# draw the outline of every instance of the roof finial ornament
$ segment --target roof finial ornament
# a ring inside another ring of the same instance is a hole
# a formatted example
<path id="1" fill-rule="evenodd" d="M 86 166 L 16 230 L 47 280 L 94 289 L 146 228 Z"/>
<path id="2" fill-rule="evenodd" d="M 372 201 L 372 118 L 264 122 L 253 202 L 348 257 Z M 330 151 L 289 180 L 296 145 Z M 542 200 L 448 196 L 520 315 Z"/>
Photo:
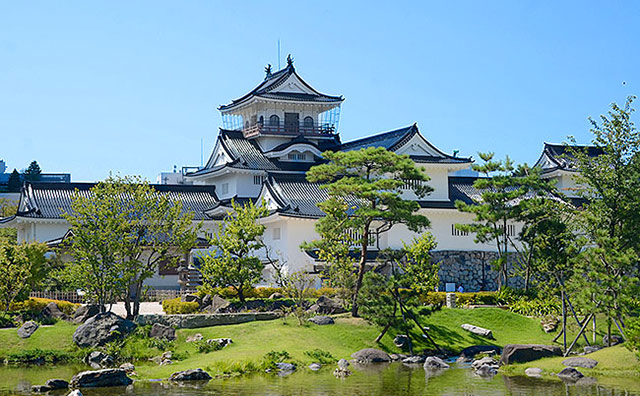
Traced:
<path id="1" fill-rule="evenodd" d="M 266 76 L 267 78 L 271 76 L 272 74 L 272 69 L 271 64 L 267 64 L 267 66 L 265 68 Z"/>
<path id="2" fill-rule="evenodd" d="M 292 54 L 288 54 L 287 59 L 287 65 L 290 66 L 288 67 L 293 66 L 293 59 L 291 55 Z"/>

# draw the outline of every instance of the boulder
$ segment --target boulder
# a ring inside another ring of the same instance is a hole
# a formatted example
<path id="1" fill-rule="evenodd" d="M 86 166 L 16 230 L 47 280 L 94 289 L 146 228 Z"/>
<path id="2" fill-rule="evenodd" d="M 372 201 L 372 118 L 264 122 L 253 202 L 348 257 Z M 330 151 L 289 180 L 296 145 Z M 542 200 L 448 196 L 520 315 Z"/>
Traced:
<path id="1" fill-rule="evenodd" d="M 411 342 L 410 338 L 406 335 L 401 334 L 394 336 L 393 342 L 396 347 L 404 349 L 408 349 L 411 343 Z"/>
<path id="2" fill-rule="evenodd" d="M 186 342 L 189 343 L 193 342 L 200 341 L 204 338 L 202 334 L 198 333 L 186 337 Z"/>
<path id="3" fill-rule="evenodd" d="M 433 356 L 429 356 L 431 357 L 427 357 L 423 366 L 425 370 L 435 371 L 444 369 L 448 369 L 450 366 L 440 358 Z"/>
<path id="4" fill-rule="evenodd" d="M 273 292 L 269 297 L 269 299 L 273 300 L 276 299 L 283 299 L 284 297 L 284 295 L 278 292 Z"/>
<path id="5" fill-rule="evenodd" d="M 100 313 L 100 305 L 82 305 L 75 311 L 72 320 L 75 323 L 80 324 L 86 322 L 90 318 Z"/>
<path id="6" fill-rule="evenodd" d="M 171 341 L 176 339 L 175 328 L 158 323 L 154 323 L 149 334 L 149 337 L 154 338 L 162 339 L 166 340 Z"/>
<path id="7" fill-rule="evenodd" d="M 94 347 L 101 346 L 118 338 L 127 336 L 135 329 L 136 325 L 131 321 L 122 318 L 110 312 L 99 314 L 89 319 L 83 324 L 78 327 L 74 333 L 73 338 L 74 342 L 80 347 Z"/>
<path id="8" fill-rule="evenodd" d="M 390 362 L 391 360 L 390 356 L 385 352 L 377 349 L 371 348 L 366 348 L 352 354 L 351 357 L 353 357 L 357 362 L 362 363 L 371 363 L 386 362 Z"/>
<path id="9" fill-rule="evenodd" d="M 423 364 L 425 361 L 426 360 L 424 356 L 411 356 L 404 359 L 402 359 L 402 363 L 409 364 Z"/>
<path id="10" fill-rule="evenodd" d="M 119 368 L 123 370 L 128 374 L 130 374 L 134 372 L 135 371 L 135 367 L 134 364 L 130 363 L 127 362 L 120 365 Z"/>
<path id="11" fill-rule="evenodd" d="M 466 359 L 464 360 L 470 359 L 476 356 L 477 354 L 482 353 L 494 354 L 499 355 L 501 351 L 499 347 L 490 345 L 477 345 L 469 347 L 463 349 L 460 354 L 460 357 Z"/>
<path id="12" fill-rule="evenodd" d="M 328 316 L 315 316 L 307 320 L 317 325 L 326 325 L 335 324 L 334 319 Z"/>
<path id="13" fill-rule="evenodd" d="M 541 319 L 541 325 L 543 329 L 546 333 L 550 333 L 555 331 L 557 329 L 559 322 L 558 318 L 554 316 L 547 316 Z"/>
<path id="14" fill-rule="evenodd" d="M 312 363 L 307 367 L 313 371 L 317 371 L 323 366 L 319 363 Z"/>
<path id="15" fill-rule="evenodd" d="M 292 372 L 296 370 L 296 366 L 295 365 L 290 363 L 279 362 L 275 364 L 277 369 L 281 372 Z"/>
<path id="16" fill-rule="evenodd" d="M 95 369 L 106 368 L 113 364 L 114 360 L 111 356 L 104 353 L 100 351 L 93 351 L 85 358 L 85 362 L 91 367 Z"/>
<path id="17" fill-rule="evenodd" d="M 131 384 L 133 381 L 127 376 L 125 371 L 120 369 L 101 369 L 103 370 L 81 372 L 73 376 L 70 382 L 69 386 L 73 388 L 92 387 L 126 386 Z"/>
<path id="18" fill-rule="evenodd" d="M 213 378 L 208 374 L 208 373 L 199 368 L 197 369 L 176 372 L 172 374 L 169 378 L 170 381 L 207 381 Z"/>
<path id="19" fill-rule="evenodd" d="M 334 314 L 343 313 L 347 312 L 339 301 L 325 296 L 320 296 L 316 301 L 308 310 L 309 312 L 321 314 Z"/>
<path id="20" fill-rule="evenodd" d="M 541 377 L 542 375 L 542 370 L 541 368 L 533 367 L 531 368 L 527 368 L 525 371 L 525 375 L 529 377 L 535 377 L 533 378 Z"/>
<path id="21" fill-rule="evenodd" d="M 41 314 L 43 318 L 52 318 L 62 320 L 67 320 L 67 315 L 65 314 L 60 310 L 55 302 L 51 302 L 48 304 L 42 309 Z"/>
<path id="22" fill-rule="evenodd" d="M 495 376 L 498 372 L 498 366 L 496 365 L 484 365 L 475 370 L 475 374 L 481 377 L 491 377 Z"/>
<path id="23" fill-rule="evenodd" d="M 25 339 L 25 338 L 29 338 L 39 327 L 38 323 L 37 323 L 33 321 L 26 321 L 17 331 L 17 333 L 19 337 Z"/>
<path id="24" fill-rule="evenodd" d="M 34 393 L 43 393 L 51 391 L 52 389 L 45 385 L 35 385 L 31 386 L 31 391 Z"/>
<path id="25" fill-rule="evenodd" d="M 564 380 L 572 381 L 573 382 L 577 381 L 583 377 L 584 377 L 584 375 L 573 367 L 565 367 L 561 372 L 557 374 L 558 377 Z"/>
<path id="26" fill-rule="evenodd" d="M 67 395 L 68 396 L 83 396 L 81 392 L 80 391 L 80 390 L 75 389 L 77 390 L 74 390 Z"/>
<path id="27" fill-rule="evenodd" d="M 592 345 L 590 346 L 586 346 L 583 348 L 584 352 L 584 354 L 587 354 L 595 352 L 603 348 L 602 346 L 596 345 Z"/>
<path id="28" fill-rule="evenodd" d="M 564 366 L 571 367 L 576 367 L 587 368 L 591 369 L 596 367 L 598 365 L 598 361 L 590 358 L 582 357 L 572 357 L 567 359 L 562 362 Z"/>
<path id="29" fill-rule="evenodd" d="M 469 324 L 462 324 L 461 326 L 463 329 L 468 331 L 472 333 L 486 338 L 493 339 L 492 331 L 488 329 L 483 328 Z"/>
<path id="30" fill-rule="evenodd" d="M 484 357 L 484 358 L 476 360 L 472 362 L 472 368 L 477 375 L 483 377 L 490 377 L 496 375 L 498 371 L 499 367 L 498 363 L 496 359 L 492 357 Z"/>
<path id="31" fill-rule="evenodd" d="M 202 300 L 198 295 L 194 294 L 187 294 L 181 297 L 181 302 L 196 302 L 200 305 L 202 305 Z"/>
<path id="32" fill-rule="evenodd" d="M 409 357 L 408 355 L 402 354 L 397 354 L 393 353 L 389 355 L 392 361 L 401 361 Z"/>
<path id="33" fill-rule="evenodd" d="M 612 335 L 611 338 L 611 346 L 613 346 L 621 343 L 624 341 L 622 337 L 617 335 Z M 603 338 L 603 346 L 608 346 L 608 339 L 609 339 L 608 335 L 605 335 Z"/>
<path id="34" fill-rule="evenodd" d="M 213 295 L 215 296 L 212 296 L 210 307 L 216 310 L 221 309 L 227 308 L 231 303 L 225 299 L 217 295 Z"/>
<path id="35" fill-rule="evenodd" d="M 561 356 L 562 352 L 560 348 L 556 346 L 535 344 L 508 344 L 504 346 L 500 363 L 504 365 L 514 363 L 522 363 L 537 360 L 543 358 L 555 356 Z"/>
<path id="36" fill-rule="evenodd" d="M 223 348 L 232 343 L 233 343 L 232 339 L 228 338 L 218 338 L 216 339 L 208 339 L 207 342 L 209 344 L 216 343 L 221 348 Z"/>
<path id="37" fill-rule="evenodd" d="M 205 307 L 207 307 L 211 305 L 213 297 L 209 294 L 206 294 L 202 299 L 200 306 L 201 309 Z"/>
<path id="38" fill-rule="evenodd" d="M 348 361 L 345 359 L 340 359 L 337 363 L 339 369 L 344 370 L 346 370 L 349 366 L 350 365 Z"/>
<path id="39" fill-rule="evenodd" d="M 69 382 L 66 381 L 62 379 L 50 379 L 46 381 L 45 386 L 47 386 L 52 390 L 63 389 L 67 389 L 69 386 Z"/>

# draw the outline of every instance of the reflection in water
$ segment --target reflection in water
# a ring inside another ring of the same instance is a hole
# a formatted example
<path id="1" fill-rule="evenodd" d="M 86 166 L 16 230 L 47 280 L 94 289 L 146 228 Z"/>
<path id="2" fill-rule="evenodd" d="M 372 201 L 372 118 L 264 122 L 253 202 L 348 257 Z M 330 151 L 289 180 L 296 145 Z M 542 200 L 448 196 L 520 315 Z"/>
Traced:
<path id="1" fill-rule="evenodd" d="M 280 377 L 276 375 L 257 375 L 221 380 L 214 380 L 207 383 L 185 383 L 181 385 L 160 381 L 136 382 L 133 386 L 116 388 L 88 389 L 82 391 L 85 396 L 150 396 L 241 395 L 291 396 L 306 395 L 328 396 L 333 395 L 380 395 L 384 396 L 415 395 L 449 395 L 508 396 L 514 395 L 531 396 L 547 396 L 588 395 L 599 396 L 630 395 L 623 390 L 606 388 L 588 379 L 580 381 L 575 384 L 566 384 L 561 381 L 523 377 L 509 377 L 498 375 L 493 378 L 485 379 L 476 376 L 468 369 L 453 368 L 435 373 L 428 373 L 419 366 L 409 367 L 398 363 L 368 366 L 354 365 L 353 375 L 344 379 L 337 379 L 332 375 L 333 367 L 327 367 L 318 372 L 302 371 L 286 377 Z M 43 383 L 50 378 L 70 378 L 72 373 L 68 367 L 58 369 L 32 368 L 0 368 L 0 396 L 30 394 L 30 385 Z M 636 384 L 634 389 L 640 389 L 640 384 Z"/>

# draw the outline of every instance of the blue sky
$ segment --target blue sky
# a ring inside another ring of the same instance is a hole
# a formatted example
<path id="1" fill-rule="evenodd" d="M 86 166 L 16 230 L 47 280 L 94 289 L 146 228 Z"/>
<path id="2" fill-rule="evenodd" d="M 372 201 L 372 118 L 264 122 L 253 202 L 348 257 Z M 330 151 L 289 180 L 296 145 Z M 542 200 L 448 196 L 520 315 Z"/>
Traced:
<path id="1" fill-rule="evenodd" d="M 25 168 L 31 160 L 38 160 L 45 172 L 71 172 L 73 181 L 101 180 L 111 172 L 142 175 L 154 182 L 158 173 L 179 165 L 200 165 L 200 143 L 204 139 L 205 162 L 222 121 L 216 107 L 244 94 L 262 80 L 266 63 L 277 65 L 277 39 L 281 40 L 282 61 L 291 52 L 299 74 L 320 91 L 345 96 L 340 127 L 344 141 L 417 122 L 424 135 L 443 150 L 477 158 L 477 151 L 494 151 L 501 157 L 508 154 L 518 162 L 535 162 L 545 141 L 560 142 L 573 134 L 581 143 L 590 141 L 588 117 L 606 112 L 611 101 L 622 103 L 627 95 L 640 93 L 640 2 L 463 1 L 452 2 L 352 1 L 223 1 L 82 1 L 50 2 L 0 0 L 0 156 L 10 168 Z"/>

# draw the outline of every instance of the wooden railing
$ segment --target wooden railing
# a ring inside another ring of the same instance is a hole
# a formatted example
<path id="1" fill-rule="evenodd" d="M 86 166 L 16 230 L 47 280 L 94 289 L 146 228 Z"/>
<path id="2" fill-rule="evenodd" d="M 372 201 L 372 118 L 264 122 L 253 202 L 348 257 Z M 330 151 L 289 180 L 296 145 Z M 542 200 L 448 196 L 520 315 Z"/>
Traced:
<path id="1" fill-rule="evenodd" d="M 256 124 L 243 128 L 243 134 L 245 138 L 250 138 L 258 136 L 262 134 L 281 135 L 297 136 L 298 135 L 317 135 L 315 136 L 331 135 L 335 133 L 335 126 L 331 124 L 309 125 L 302 124 L 298 125 L 287 125 L 283 124 L 275 125 L 267 125 L 269 124 L 262 125 L 256 122 Z"/>
<path id="2" fill-rule="evenodd" d="M 87 302 L 85 296 L 79 295 L 75 292 L 47 291 L 34 291 L 30 293 L 30 297 L 37 298 L 43 298 L 57 300 L 68 301 L 74 303 L 82 304 Z M 162 301 L 166 299 L 171 299 L 181 297 L 184 295 L 192 293 L 193 291 L 170 289 L 151 289 L 146 291 L 142 297 L 141 301 L 149 302 Z"/>

